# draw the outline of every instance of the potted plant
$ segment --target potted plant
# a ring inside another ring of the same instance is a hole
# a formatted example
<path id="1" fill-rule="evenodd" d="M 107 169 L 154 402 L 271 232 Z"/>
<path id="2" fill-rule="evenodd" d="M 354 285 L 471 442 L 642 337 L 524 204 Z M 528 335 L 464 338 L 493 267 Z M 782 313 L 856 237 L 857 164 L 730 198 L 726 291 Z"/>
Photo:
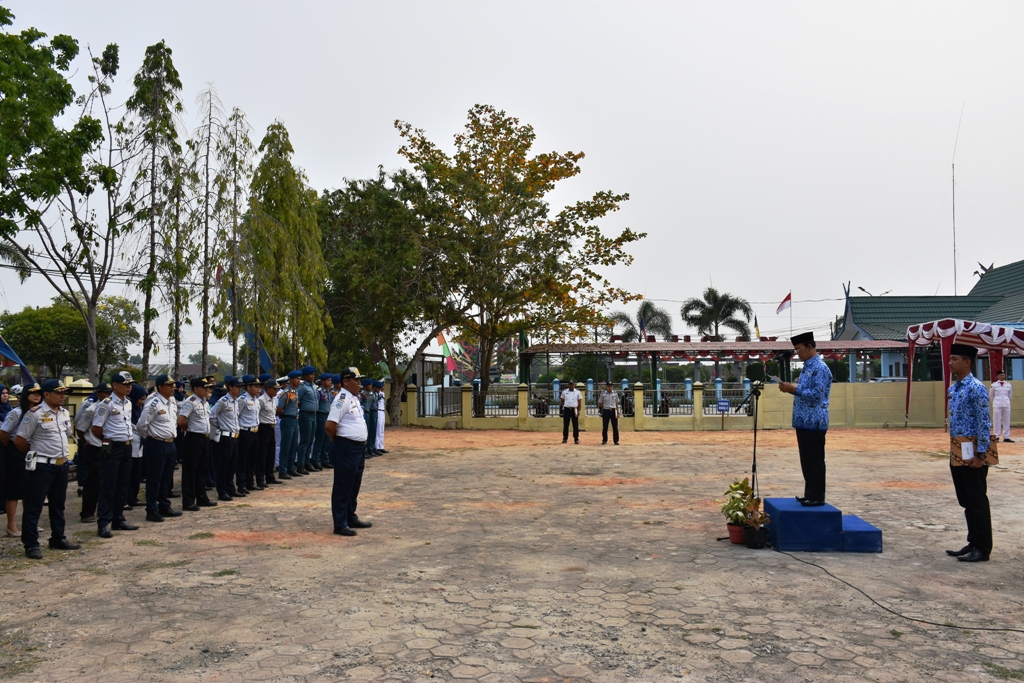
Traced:
<path id="1" fill-rule="evenodd" d="M 719 508 L 726 518 L 730 541 L 735 544 L 744 544 L 744 526 L 747 522 L 748 508 L 753 497 L 753 492 L 748 477 L 741 481 L 736 479 L 725 493 L 725 499 Z"/>
<path id="2" fill-rule="evenodd" d="M 770 516 L 761 509 L 761 498 L 752 495 L 746 506 L 744 526 L 742 532 L 747 547 L 753 549 L 762 549 L 767 545 L 768 537 L 768 529 L 764 528 L 770 521 Z"/>

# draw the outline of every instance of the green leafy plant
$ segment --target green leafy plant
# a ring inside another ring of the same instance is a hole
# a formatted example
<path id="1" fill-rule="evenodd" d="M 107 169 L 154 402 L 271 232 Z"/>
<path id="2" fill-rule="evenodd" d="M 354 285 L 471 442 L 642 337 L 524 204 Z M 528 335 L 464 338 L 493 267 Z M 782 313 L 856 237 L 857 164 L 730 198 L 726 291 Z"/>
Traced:
<path id="1" fill-rule="evenodd" d="M 753 491 L 748 478 L 745 478 L 741 481 L 737 479 L 731 484 L 725 494 L 725 499 L 721 504 L 720 509 L 729 524 L 742 525 L 746 523 L 748 508 L 753 497 Z"/>

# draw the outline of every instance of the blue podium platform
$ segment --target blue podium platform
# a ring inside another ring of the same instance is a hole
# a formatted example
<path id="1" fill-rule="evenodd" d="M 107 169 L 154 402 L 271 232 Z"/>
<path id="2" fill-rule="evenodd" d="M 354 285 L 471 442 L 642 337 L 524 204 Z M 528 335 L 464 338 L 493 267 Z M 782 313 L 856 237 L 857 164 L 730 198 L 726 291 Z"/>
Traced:
<path id="1" fill-rule="evenodd" d="M 793 498 L 766 498 L 763 507 L 772 520 L 768 526 L 770 543 L 775 549 L 787 551 L 822 552 L 882 552 L 882 537 L 881 530 L 853 515 L 843 515 L 840 510 L 829 504 L 816 507 L 805 507 Z"/>

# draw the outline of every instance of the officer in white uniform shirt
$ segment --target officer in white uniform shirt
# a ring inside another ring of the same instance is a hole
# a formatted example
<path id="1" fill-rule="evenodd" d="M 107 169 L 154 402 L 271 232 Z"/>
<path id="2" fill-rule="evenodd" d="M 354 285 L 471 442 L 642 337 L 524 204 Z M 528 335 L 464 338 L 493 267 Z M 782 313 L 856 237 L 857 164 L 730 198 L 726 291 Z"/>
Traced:
<path id="1" fill-rule="evenodd" d="M 562 443 L 567 443 L 569 426 L 572 422 L 574 443 L 579 444 L 579 431 L 578 420 L 580 411 L 583 405 L 583 396 L 575 387 L 575 382 L 569 379 L 567 389 L 561 391 L 560 404 L 563 420 L 563 438 Z"/>
<path id="2" fill-rule="evenodd" d="M 242 377 L 244 388 L 236 402 L 238 407 L 239 435 L 236 476 L 236 489 L 248 493 L 257 490 L 264 490 L 264 486 L 257 484 L 255 477 L 255 468 L 259 445 L 259 405 L 257 398 L 262 387 L 254 375 L 246 375 Z"/>
<path id="3" fill-rule="evenodd" d="M 207 380 L 203 378 L 193 378 L 190 383 L 193 393 L 182 401 L 178 415 L 178 426 L 185 430 L 182 458 L 182 511 L 197 511 L 202 507 L 216 506 L 217 502 L 209 500 L 206 490 L 209 468 L 208 462 L 209 454 L 210 408 L 206 400 L 209 388 Z"/>
<path id="4" fill-rule="evenodd" d="M 281 483 L 275 476 L 276 470 L 276 400 L 279 384 L 267 374 L 263 381 L 263 388 L 257 396 L 259 426 L 258 437 L 258 448 L 256 460 L 256 480 L 258 484 L 264 487 Z"/>
<path id="5" fill-rule="evenodd" d="M 110 396 L 112 390 L 109 384 L 101 383 L 94 392 L 78 409 L 74 420 L 78 451 L 75 458 L 77 471 L 76 476 L 81 489 L 82 505 L 80 517 L 82 523 L 91 523 L 96 521 L 96 510 L 99 493 L 99 460 L 103 443 L 92 432 L 91 427 L 96 409 L 101 402 Z"/>
<path id="6" fill-rule="evenodd" d="M 1010 436 L 1011 403 L 1013 392 L 1013 387 L 1006 380 L 1005 372 L 998 372 L 997 381 L 992 383 L 989 392 L 990 403 L 993 408 L 993 432 L 996 438 L 1002 438 L 1004 442 L 1013 442 Z"/>
<path id="7" fill-rule="evenodd" d="M 39 544 L 38 524 L 44 503 L 47 499 L 51 534 L 48 545 L 51 549 L 78 550 L 80 545 L 69 542 L 65 536 L 65 506 L 68 483 L 69 437 L 74 436 L 70 414 L 63 406 L 67 389 L 59 380 L 51 379 L 42 384 L 43 403 L 31 408 L 22 419 L 13 443 L 21 453 L 34 453 L 34 466 L 27 468 L 26 487 L 23 505 L 22 538 L 26 556 L 31 559 L 43 559 Z"/>
<path id="8" fill-rule="evenodd" d="M 217 442 L 215 448 L 217 467 L 217 482 L 218 500 L 229 501 L 247 494 L 236 489 L 233 479 L 236 468 L 237 452 L 239 434 L 238 411 L 237 400 L 242 390 L 243 384 L 238 378 L 230 376 L 224 381 L 228 392 L 215 403 L 210 413 L 211 437 Z"/>
<path id="9" fill-rule="evenodd" d="M 128 523 L 123 513 L 127 498 L 132 465 L 132 444 L 133 426 L 131 422 L 132 406 L 128 397 L 133 384 L 133 379 L 129 371 L 119 371 L 112 378 L 113 394 L 98 405 L 95 411 L 91 430 L 96 439 L 101 441 L 100 470 L 100 487 L 98 503 L 98 534 L 104 538 L 112 538 L 111 530 L 137 530 L 137 526 Z"/>
<path id="10" fill-rule="evenodd" d="M 166 517 L 177 517 L 182 515 L 181 510 L 174 510 L 165 494 L 170 490 L 176 457 L 175 439 L 177 435 L 177 405 L 174 399 L 175 380 L 167 375 L 158 375 L 155 380 L 155 392 L 146 400 L 137 424 L 137 428 L 140 438 L 144 440 L 143 455 L 146 478 L 146 520 L 152 522 L 163 522 Z"/>
<path id="11" fill-rule="evenodd" d="M 356 536 L 355 529 L 372 527 L 371 523 L 360 520 L 356 514 L 357 501 L 365 465 L 366 443 L 368 432 L 359 396 L 361 376 L 357 368 L 349 367 L 341 373 L 341 390 L 333 401 L 325 428 L 327 434 L 331 439 L 331 462 L 334 469 L 334 478 L 331 501 L 335 535 Z"/>

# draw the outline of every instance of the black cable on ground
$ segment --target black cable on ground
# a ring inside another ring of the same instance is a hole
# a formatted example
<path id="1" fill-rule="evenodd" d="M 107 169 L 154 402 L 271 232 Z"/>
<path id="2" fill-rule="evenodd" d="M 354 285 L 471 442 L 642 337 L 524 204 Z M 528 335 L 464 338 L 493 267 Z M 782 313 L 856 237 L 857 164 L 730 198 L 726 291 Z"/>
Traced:
<path id="1" fill-rule="evenodd" d="M 935 626 L 963 630 L 1024 633 L 1024 629 L 1008 627 L 963 626 L 950 623 L 940 623 L 905 615 L 883 605 L 870 595 L 860 588 L 834 574 L 823 566 L 796 556 L 787 551 L 776 550 L 776 551 L 802 563 L 818 568 L 832 578 L 860 593 L 876 606 L 893 615 L 906 620 Z"/>

